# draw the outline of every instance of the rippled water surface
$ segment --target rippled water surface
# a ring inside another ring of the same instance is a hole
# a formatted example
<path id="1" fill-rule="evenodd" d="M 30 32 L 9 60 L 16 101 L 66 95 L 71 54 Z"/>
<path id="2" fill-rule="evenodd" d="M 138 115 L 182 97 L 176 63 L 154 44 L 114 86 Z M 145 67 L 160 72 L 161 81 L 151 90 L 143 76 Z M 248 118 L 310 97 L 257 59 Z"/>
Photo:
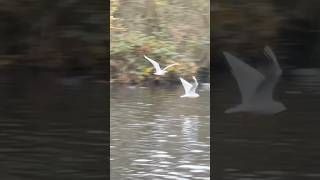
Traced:
<path id="1" fill-rule="evenodd" d="M 111 179 L 182 179 L 209 179 L 210 163 L 210 105 L 209 88 L 200 88 L 200 97 L 195 99 L 186 99 L 178 97 L 183 94 L 183 89 L 180 87 L 163 88 L 165 87 L 138 87 L 116 86 L 111 88 L 111 160 Z"/>
<path id="2" fill-rule="evenodd" d="M 76 76 L 68 77 L 56 73 L 44 72 L 38 72 L 22 69 L 8 70 L 0 69 L 0 94 L 1 98 L 0 105 L 0 179 L 7 180 L 19 180 L 24 179 L 37 180 L 66 179 L 71 180 L 90 179 L 94 180 L 107 179 L 108 175 L 106 169 L 107 165 L 106 150 L 107 145 L 106 120 L 106 92 L 107 84 L 98 83 L 93 77 Z"/>
<path id="3" fill-rule="evenodd" d="M 220 180 L 316 180 L 320 179 L 320 143 L 319 139 L 320 135 L 320 108 L 320 69 L 288 69 L 284 71 L 282 79 L 277 86 L 275 92 L 275 98 L 286 104 L 287 110 L 275 115 L 256 115 L 243 113 L 233 114 L 224 114 L 223 111 L 239 103 L 240 99 L 238 88 L 234 79 L 228 74 L 218 74 L 214 75 L 215 85 L 213 89 L 214 93 L 213 102 L 213 113 L 214 117 L 213 126 L 213 134 L 215 138 L 214 147 L 214 158 L 213 156 L 215 177 Z"/>

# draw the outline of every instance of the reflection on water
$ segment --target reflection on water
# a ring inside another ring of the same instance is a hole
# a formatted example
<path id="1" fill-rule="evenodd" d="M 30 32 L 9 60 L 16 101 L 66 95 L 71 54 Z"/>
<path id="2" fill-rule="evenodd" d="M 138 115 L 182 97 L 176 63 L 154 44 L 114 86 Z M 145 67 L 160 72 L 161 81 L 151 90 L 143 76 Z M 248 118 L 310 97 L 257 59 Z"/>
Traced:
<path id="1" fill-rule="evenodd" d="M 209 179 L 210 149 L 210 139 L 209 116 L 210 112 L 209 91 L 205 89 L 200 90 L 200 97 L 196 99 L 184 99 L 179 96 L 184 93 L 184 89 L 175 87 L 169 88 L 161 88 L 116 86 L 111 88 L 111 160 L 111 179 L 195 179 Z"/>
<path id="2" fill-rule="evenodd" d="M 1 168 L 0 179 L 9 180 L 29 179 L 32 180 L 44 179 L 48 180 L 53 179 L 66 179 L 70 180 L 89 179 L 105 179 L 108 177 L 106 171 L 107 161 L 105 149 L 106 149 L 106 110 L 107 106 L 105 101 L 106 97 L 106 84 L 96 83 L 92 77 L 85 80 L 77 77 L 70 77 L 66 78 L 56 73 L 50 72 L 34 72 L 24 69 L 9 70 L 0 69 L 0 94 L 1 98 L 0 105 L 0 166 Z M 61 83 L 67 78 L 69 82 L 68 85 Z"/>
<path id="3" fill-rule="evenodd" d="M 240 98 L 236 82 L 229 74 L 218 74 L 214 75 L 215 83 L 213 105 L 214 106 L 213 113 L 216 119 L 213 124 L 213 131 L 216 140 L 214 144 L 215 178 L 222 180 L 226 179 L 231 180 L 247 179 L 248 180 L 296 180 L 320 179 L 320 143 L 319 139 L 320 135 L 319 106 L 320 102 L 319 93 L 320 92 L 319 69 L 290 69 L 284 71 L 282 80 L 277 86 L 275 92 L 275 98 L 280 100 L 289 108 L 283 112 L 272 116 L 262 115 L 255 115 L 243 113 L 233 114 L 223 114 L 224 110 L 240 102 Z"/>

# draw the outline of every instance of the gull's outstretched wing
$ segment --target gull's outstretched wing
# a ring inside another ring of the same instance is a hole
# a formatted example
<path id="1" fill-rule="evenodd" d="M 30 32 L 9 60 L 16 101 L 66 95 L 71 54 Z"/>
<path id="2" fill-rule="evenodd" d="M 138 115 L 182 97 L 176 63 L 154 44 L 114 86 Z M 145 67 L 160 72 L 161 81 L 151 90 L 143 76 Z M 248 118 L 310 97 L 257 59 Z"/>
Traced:
<path id="1" fill-rule="evenodd" d="M 198 83 L 195 77 L 196 76 L 191 77 L 194 79 L 195 83 L 194 84 L 190 90 L 190 92 L 191 92 L 195 93 L 196 91 L 197 86 L 198 88 Z"/>
<path id="2" fill-rule="evenodd" d="M 192 84 L 191 84 L 182 78 L 180 76 L 180 81 L 181 81 L 185 91 L 185 94 L 189 94 L 192 87 L 193 87 Z"/>
<path id="3" fill-rule="evenodd" d="M 231 66 L 232 72 L 238 84 L 242 98 L 242 103 L 245 103 L 249 101 L 254 95 L 259 84 L 265 79 L 263 75 L 259 72 L 245 63 L 241 61 L 241 60 L 227 52 L 223 52 L 224 55 L 230 66 Z"/>
<path id="4" fill-rule="evenodd" d="M 277 59 L 274 53 L 271 49 L 270 47 L 266 46 L 264 49 L 264 53 L 266 57 L 272 61 L 272 64 L 269 66 L 267 66 L 267 73 L 265 73 L 265 76 L 266 80 L 262 83 L 259 86 L 257 91 L 259 96 L 260 100 L 268 100 L 273 99 L 273 91 L 275 87 L 275 86 L 279 79 L 282 73 L 282 71 L 277 61 Z"/>
<path id="5" fill-rule="evenodd" d="M 175 64 L 168 65 L 168 66 L 163 69 L 164 70 L 165 70 L 173 66 L 177 65 L 179 65 L 175 63 Z"/>
<path id="6" fill-rule="evenodd" d="M 268 58 L 272 60 L 273 63 L 271 69 L 273 73 L 271 74 L 278 76 L 280 76 L 282 73 L 282 71 L 279 64 L 278 63 L 277 59 L 274 53 L 269 46 L 266 46 L 264 49 L 264 53 Z"/>
<path id="7" fill-rule="evenodd" d="M 157 72 L 160 71 L 161 71 L 161 69 L 159 63 L 158 63 L 155 61 L 151 59 L 144 55 L 144 56 L 148 61 L 152 63 Z"/>

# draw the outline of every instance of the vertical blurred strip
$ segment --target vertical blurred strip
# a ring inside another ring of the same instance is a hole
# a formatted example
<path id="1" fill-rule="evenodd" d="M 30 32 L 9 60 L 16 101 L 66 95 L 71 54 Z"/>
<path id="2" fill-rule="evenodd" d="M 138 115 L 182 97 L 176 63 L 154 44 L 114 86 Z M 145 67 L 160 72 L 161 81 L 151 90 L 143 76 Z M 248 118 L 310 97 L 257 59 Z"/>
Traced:
<path id="1" fill-rule="evenodd" d="M 1 98 L 0 107 L 0 179 L 70 179 L 109 179 L 109 173 L 109 69 L 109 2 L 97 0 L 13 0 L 0 2 L 0 94 Z"/>
<path id="2" fill-rule="evenodd" d="M 210 178 L 213 179 L 214 177 L 214 163 L 215 165 L 214 156 L 214 142 L 215 138 L 213 128 L 214 130 L 214 120 L 213 115 L 214 115 L 213 110 L 214 106 L 213 108 L 214 100 L 213 102 L 214 97 L 214 93 L 213 89 L 214 87 L 213 78 L 214 80 L 213 71 L 214 73 L 213 63 L 214 59 L 212 57 L 214 53 L 214 46 L 215 48 L 214 39 L 214 13 L 215 1 L 217 0 L 210 0 L 210 57 L 210 86 L 211 84 L 210 93 Z"/>
<path id="3" fill-rule="evenodd" d="M 111 80 L 110 75 L 110 39 L 111 21 L 113 21 L 109 18 L 111 18 L 111 5 L 112 1 L 110 1 L 106 7 L 107 7 L 107 30 L 106 34 L 107 40 L 106 44 L 107 56 L 106 78 L 107 82 L 107 123 L 107 164 L 107 175 L 109 180 L 110 178 L 111 171 L 110 160 L 111 156 L 110 155 L 110 112 L 111 114 L 110 105 L 110 84 Z"/>

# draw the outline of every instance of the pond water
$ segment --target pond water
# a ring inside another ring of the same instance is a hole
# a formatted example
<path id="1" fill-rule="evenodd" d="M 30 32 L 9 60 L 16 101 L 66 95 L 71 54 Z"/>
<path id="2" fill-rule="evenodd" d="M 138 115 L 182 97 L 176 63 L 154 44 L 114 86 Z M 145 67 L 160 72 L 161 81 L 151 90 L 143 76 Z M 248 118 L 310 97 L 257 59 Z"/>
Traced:
<path id="1" fill-rule="evenodd" d="M 110 121 L 111 131 L 111 163 L 111 179 L 174 179 L 195 179 L 193 180 L 209 179 L 210 167 L 210 91 L 207 87 L 200 88 L 200 97 L 195 99 L 179 98 L 184 92 L 183 88 L 179 86 L 173 87 L 163 87 L 161 86 L 153 87 L 115 86 L 111 88 L 111 117 Z"/>
<path id="2" fill-rule="evenodd" d="M 213 123 L 214 149 L 213 165 L 215 179 L 224 180 L 305 180 L 320 180 L 320 118 L 320 113 L 319 109 L 320 101 L 320 69 L 284 69 L 282 80 L 277 86 L 275 92 L 275 98 L 286 104 L 287 110 L 275 115 L 258 115 L 242 113 L 234 114 L 223 114 L 224 110 L 234 106 L 240 102 L 240 97 L 236 81 L 231 77 L 229 73 L 223 74 L 214 74 L 214 80 L 213 113 L 214 119 Z"/>
<path id="3" fill-rule="evenodd" d="M 106 91 L 107 85 L 99 82 L 94 76 L 66 76 L 60 73 L 44 71 L 46 72 L 33 71 L 29 69 L 13 68 L 15 69 L 0 69 L 0 145 L 0 179 L 13 180 L 40 180 L 63 179 L 74 180 L 89 179 L 96 180 L 109 178 L 106 169 L 108 160 L 106 156 L 107 140 L 107 134 L 106 129 L 107 117 L 106 113 L 107 105 L 106 101 L 107 95 Z"/>

